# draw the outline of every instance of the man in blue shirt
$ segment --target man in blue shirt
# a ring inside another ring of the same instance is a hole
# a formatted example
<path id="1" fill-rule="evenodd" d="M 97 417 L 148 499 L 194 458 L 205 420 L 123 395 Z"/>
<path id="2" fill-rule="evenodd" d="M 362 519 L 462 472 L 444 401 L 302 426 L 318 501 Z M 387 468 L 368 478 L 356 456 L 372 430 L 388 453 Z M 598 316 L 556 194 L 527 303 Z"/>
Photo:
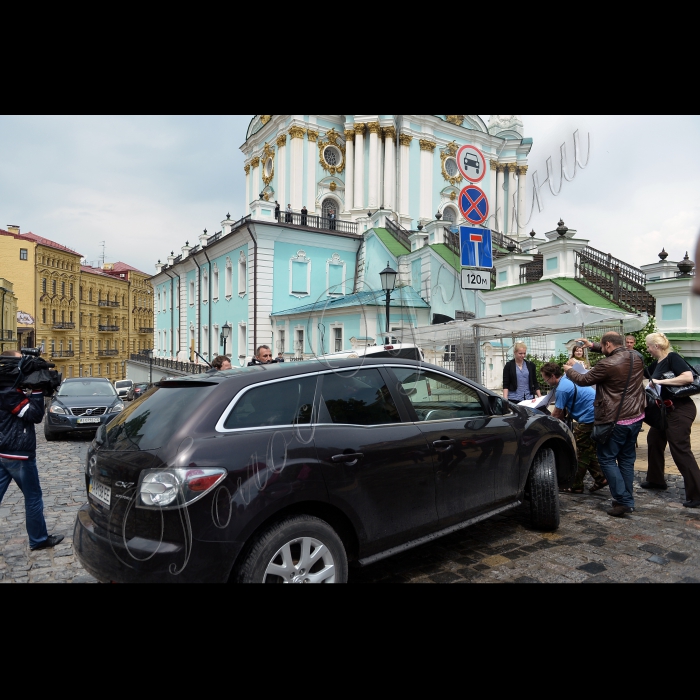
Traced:
<path id="1" fill-rule="evenodd" d="M 564 419 L 565 411 L 576 421 L 573 430 L 578 452 L 578 470 L 571 488 L 562 490 L 566 492 L 578 494 L 584 493 L 583 479 L 587 470 L 596 483 L 588 490 L 592 493 L 608 485 L 597 458 L 596 447 L 590 436 L 593 429 L 595 389 L 591 387 L 578 387 L 564 375 L 559 365 L 553 361 L 543 365 L 540 371 L 544 380 L 555 392 L 555 407 L 551 412 L 555 418 Z"/>

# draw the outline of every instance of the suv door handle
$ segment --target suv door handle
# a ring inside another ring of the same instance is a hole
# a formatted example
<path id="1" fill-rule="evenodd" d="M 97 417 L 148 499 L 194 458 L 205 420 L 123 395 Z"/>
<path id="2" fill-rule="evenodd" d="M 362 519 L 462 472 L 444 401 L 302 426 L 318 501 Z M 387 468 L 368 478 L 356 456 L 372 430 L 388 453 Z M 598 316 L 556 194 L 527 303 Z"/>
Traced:
<path id="1" fill-rule="evenodd" d="M 338 463 L 339 462 L 347 463 L 351 466 L 355 464 L 358 460 L 364 457 L 363 453 L 346 453 L 342 454 L 331 456 L 331 461 Z"/>
<path id="2" fill-rule="evenodd" d="M 457 439 L 440 439 L 442 440 L 437 440 L 432 443 L 438 452 L 439 451 L 444 452 L 450 449 L 450 447 L 457 444 Z"/>

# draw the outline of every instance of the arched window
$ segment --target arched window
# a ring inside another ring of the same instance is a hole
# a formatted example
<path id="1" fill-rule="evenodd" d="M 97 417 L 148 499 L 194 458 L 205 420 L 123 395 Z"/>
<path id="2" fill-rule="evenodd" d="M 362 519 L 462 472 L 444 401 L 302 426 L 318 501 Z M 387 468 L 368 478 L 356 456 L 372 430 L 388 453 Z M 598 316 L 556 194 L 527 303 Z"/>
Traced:
<path id="1" fill-rule="evenodd" d="M 322 217 L 329 220 L 331 211 L 332 210 L 337 220 L 339 208 L 337 202 L 333 198 L 329 197 L 323 201 L 322 206 Z"/>
<path id="2" fill-rule="evenodd" d="M 451 206 L 446 206 L 443 211 L 443 217 L 444 221 L 449 221 L 456 224 L 457 218 L 457 214 L 455 209 Z"/>

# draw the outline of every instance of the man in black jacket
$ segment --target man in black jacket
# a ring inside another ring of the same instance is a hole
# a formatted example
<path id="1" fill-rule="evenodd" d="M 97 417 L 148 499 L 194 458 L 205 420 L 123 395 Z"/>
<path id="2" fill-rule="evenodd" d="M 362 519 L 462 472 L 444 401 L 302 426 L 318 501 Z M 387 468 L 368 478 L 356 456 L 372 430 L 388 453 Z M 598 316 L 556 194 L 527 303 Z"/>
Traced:
<path id="1" fill-rule="evenodd" d="M 36 461 L 36 438 L 34 424 L 40 423 L 43 417 L 45 405 L 43 391 L 32 391 L 28 394 L 20 388 L 2 387 L 0 391 L 0 504 L 13 478 L 24 495 L 25 503 L 26 525 L 31 550 L 36 550 L 53 547 L 65 538 L 61 535 L 49 535 L 43 513 L 43 501 Z M 2 356 L 18 357 L 21 353 L 13 351 L 3 351 Z"/>

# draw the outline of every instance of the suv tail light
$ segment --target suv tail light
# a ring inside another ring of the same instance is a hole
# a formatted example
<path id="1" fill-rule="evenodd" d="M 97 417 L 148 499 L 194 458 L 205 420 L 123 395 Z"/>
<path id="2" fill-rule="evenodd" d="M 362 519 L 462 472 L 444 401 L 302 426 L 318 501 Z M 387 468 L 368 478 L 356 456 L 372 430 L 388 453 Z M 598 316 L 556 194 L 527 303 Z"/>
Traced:
<path id="1" fill-rule="evenodd" d="M 140 475 L 136 507 L 147 508 L 173 509 L 189 505 L 205 495 L 224 479 L 227 473 L 225 469 L 217 468 L 172 468 L 144 470 Z"/>

